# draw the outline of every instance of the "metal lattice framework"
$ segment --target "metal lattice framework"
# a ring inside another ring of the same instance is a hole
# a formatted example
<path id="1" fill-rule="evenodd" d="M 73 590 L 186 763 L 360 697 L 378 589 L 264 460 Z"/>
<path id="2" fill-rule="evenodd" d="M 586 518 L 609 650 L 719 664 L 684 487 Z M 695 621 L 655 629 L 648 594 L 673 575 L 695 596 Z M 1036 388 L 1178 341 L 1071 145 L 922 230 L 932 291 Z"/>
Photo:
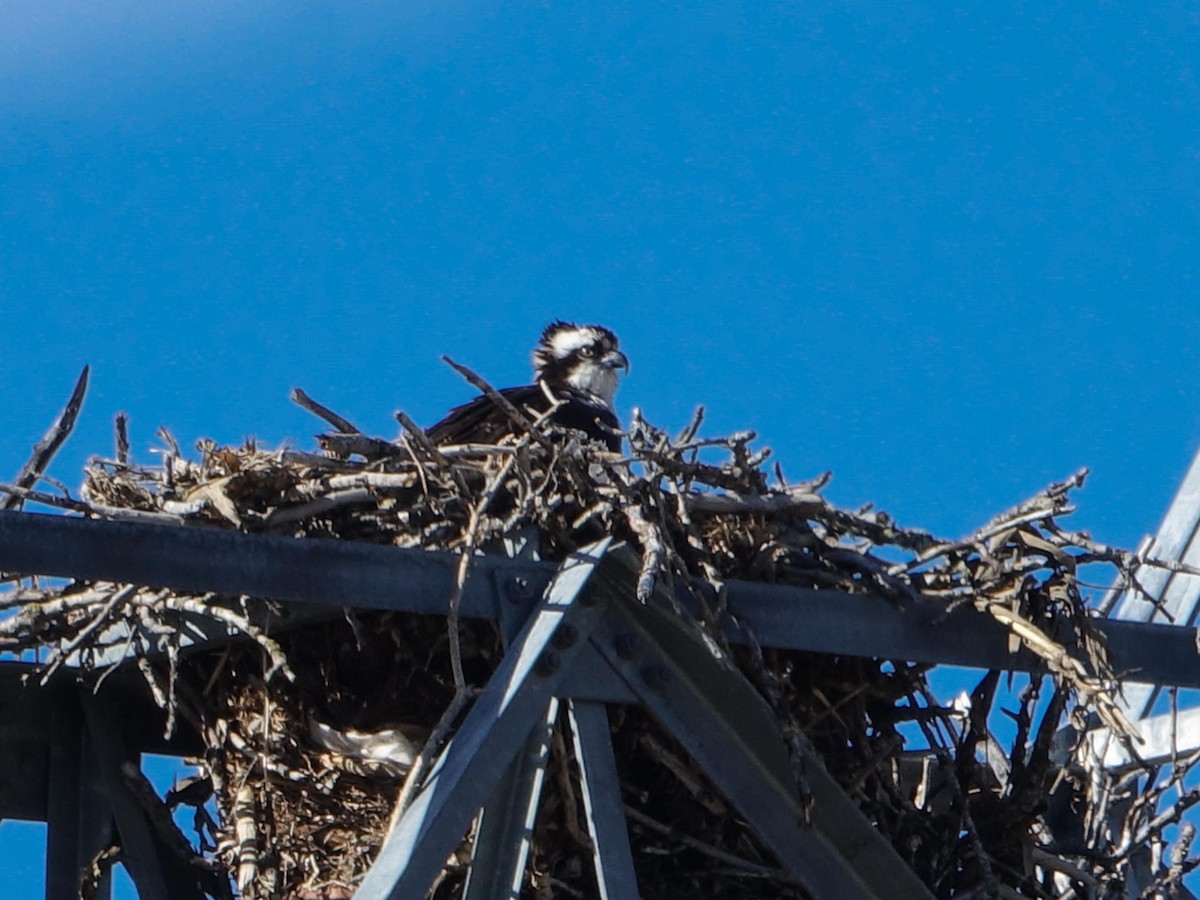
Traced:
<path id="1" fill-rule="evenodd" d="M 814 757 L 806 761 L 812 797 L 812 827 L 805 827 L 790 760 L 769 707 L 735 667 L 710 651 L 697 624 L 674 611 L 689 593 L 661 587 L 648 604 L 634 600 L 639 564 L 631 551 L 601 542 L 560 565 L 490 556 L 477 558 L 462 595 L 461 614 L 498 620 L 509 649 L 394 829 L 356 895 L 361 898 L 421 897 L 476 816 L 480 816 L 466 898 L 515 897 L 524 869 L 553 723 L 565 704 L 580 769 L 598 884 L 607 898 L 636 897 L 637 889 L 607 718 L 606 703 L 642 704 L 676 737 L 797 879 L 817 898 L 927 898 L 927 890 Z M 166 846 L 127 776 L 142 752 L 194 753 L 185 731 L 169 742 L 161 738 L 163 714 L 119 667 L 98 691 L 80 692 L 68 671 L 39 686 L 32 664 L 11 663 L 0 668 L 0 817 L 47 821 L 47 898 L 78 897 L 78 873 L 118 830 L 131 876 L 143 898 L 201 897 L 179 849 Z M 0 571 L 148 585 L 182 591 L 259 596 L 284 601 L 274 628 L 296 627 L 346 607 L 441 613 L 455 585 L 457 556 L 438 552 L 0 511 Z M 965 606 L 948 614 L 941 604 L 902 603 L 876 596 L 732 582 L 728 586 L 728 609 L 770 647 L 995 669 L 1037 671 L 1042 663 L 1030 653 L 1011 650 L 1010 634 L 994 619 Z M 1149 712 L 1157 685 L 1200 686 L 1193 619 L 1200 587 L 1193 576 L 1163 574 L 1162 583 L 1147 585 L 1162 604 L 1122 597 L 1115 618 L 1100 622 L 1117 669 L 1128 672 L 1127 709 L 1143 722 L 1147 756 L 1200 745 L 1200 716 L 1186 713 L 1169 735 Z M 1195 564 L 1200 556 L 1200 460 L 1196 461 L 1158 537 L 1156 556 Z M 230 639 L 198 621 L 185 642 L 200 646 Z M 1098 765 L 1115 769 L 1126 763 L 1117 749 L 1098 745 Z M 1167 606 L 1178 624 L 1159 624 L 1150 613 Z"/>

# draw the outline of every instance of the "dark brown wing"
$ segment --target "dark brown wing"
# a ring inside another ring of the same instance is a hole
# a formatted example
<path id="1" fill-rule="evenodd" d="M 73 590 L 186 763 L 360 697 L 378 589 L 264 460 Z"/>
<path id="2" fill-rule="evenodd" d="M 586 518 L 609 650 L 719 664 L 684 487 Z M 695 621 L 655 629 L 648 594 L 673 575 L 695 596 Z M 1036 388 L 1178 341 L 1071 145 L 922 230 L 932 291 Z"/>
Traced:
<path id="1" fill-rule="evenodd" d="M 471 401 L 453 409 L 439 422 L 427 429 L 428 436 L 437 444 L 483 443 L 491 444 L 514 432 L 515 428 L 505 413 L 487 395 L 480 395 Z M 582 431 L 594 440 L 602 442 L 613 452 L 620 451 L 620 436 L 612 433 L 619 428 L 619 422 L 611 411 L 589 402 L 574 392 L 559 390 L 557 396 L 565 401 L 551 418 L 557 424 Z M 545 392 L 538 384 L 504 389 L 499 392 L 518 408 L 528 412 L 533 419 L 547 410 L 550 404 Z"/>
<path id="2" fill-rule="evenodd" d="M 620 428 L 619 421 L 609 409 L 595 405 L 571 391 L 559 392 L 559 398 L 565 401 L 552 415 L 551 420 L 557 424 L 566 427 L 583 431 L 593 440 L 604 443 L 609 451 L 619 452 L 621 448 L 621 436 L 616 433 Z"/>
<path id="3" fill-rule="evenodd" d="M 506 435 L 513 433 L 514 427 L 505 412 L 486 395 L 480 395 L 469 402 L 454 408 L 441 420 L 425 431 L 434 443 L 443 445 L 469 443 L 494 444 Z M 520 409 L 529 409 L 535 416 L 549 408 L 549 400 L 537 384 L 518 387 L 502 389 L 499 393 Z"/>

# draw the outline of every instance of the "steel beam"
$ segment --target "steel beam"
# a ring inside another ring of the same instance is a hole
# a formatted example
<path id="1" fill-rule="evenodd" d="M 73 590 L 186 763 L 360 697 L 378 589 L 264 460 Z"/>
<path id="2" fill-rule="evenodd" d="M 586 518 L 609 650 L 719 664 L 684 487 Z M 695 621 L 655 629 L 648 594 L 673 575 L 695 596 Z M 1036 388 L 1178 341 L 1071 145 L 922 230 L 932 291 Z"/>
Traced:
<path id="1" fill-rule="evenodd" d="M 568 710 L 576 757 L 580 770 L 583 797 L 589 832 L 593 840 L 593 862 L 601 900 L 621 900 L 638 897 L 638 887 L 626 823 L 620 783 L 613 751 L 606 707 L 600 703 L 573 700 L 569 703 Z"/>
<path id="2" fill-rule="evenodd" d="M 590 640 L 651 712 L 703 768 L 799 882 L 815 897 L 829 900 L 929 898 L 927 889 L 827 772 L 817 754 L 809 752 L 803 762 L 812 797 L 812 828 L 801 827 L 805 815 L 792 765 L 774 713 L 728 658 L 716 651 L 694 621 L 677 615 L 669 601 L 657 594 L 645 605 L 625 597 L 613 604 Z"/>
<path id="3" fill-rule="evenodd" d="M 1124 590 L 1111 611 L 1114 618 L 1144 621 L 1169 618 L 1178 623 L 1187 624 L 1194 619 L 1197 596 L 1200 592 L 1200 580 L 1195 576 L 1148 566 L 1139 575 L 1139 582 L 1155 603 L 1136 590 Z M 1197 539 L 1200 522 L 1200 454 L 1196 455 L 1155 536 L 1146 549 L 1145 556 L 1162 560 L 1184 562 L 1193 566 L 1200 565 L 1200 543 Z"/>
<path id="4" fill-rule="evenodd" d="M 517 900 L 521 892 L 539 802 L 559 707 L 558 698 L 552 698 L 539 725 L 534 728 L 479 814 L 467 879 L 463 892 L 463 900 Z M 499 605 L 499 623 L 506 652 L 519 635 L 528 618 L 528 610 L 520 608 L 521 595 L 501 588 L 508 601 Z M 506 557 L 536 558 L 536 532 L 498 542 Z"/>
<path id="5" fill-rule="evenodd" d="M 559 696 L 582 702 L 633 704 L 640 702 L 625 682 L 605 661 L 593 646 L 589 645 L 581 650 L 581 659 L 565 676 L 559 690 Z"/>
<path id="6" fill-rule="evenodd" d="M 36 678 L 35 667 L 31 664 L 0 665 L 0 819 L 49 821 L 48 802 L 53 780 L 79 780 L 78 765 L 67 761 L 80 753 L 77 700 L 70 694 L 7 677 L 20 671 Z"/>
<path id="7" fill-rule="evenodd" d="M 1170 763 L 1177 759 L 1183 759 L 1200 749 L 1200 706 L 1177 712 L 1177 714 L 1166 713 L 1133 721 L 1140 741 L 1135 747 L 1141 760 L 1150 765 L 1161 765 Z M 1123 745 L 1115 739 L 1107 740 L 1108 732 L 1088 734 L 1088 739 L 1093 741 L 1093 753 L 1098 755 L 1102 752 L 1102 767 L 1112 773 L 1142 764 L 1132 758 Z"/>
<path id="8" fill-rule="evenodd" d="M 89 520 L 0 510 L 0 570 L 153 585 L 181 590 L 257 596 L 328 605 L 443 613 L 455 583 L 456 555 L 434 551 L 406 550 L 342 541 L 287 538 L 187 527 Z M 1041 660 L 1027 651 L 1009 652 L 1010 632 L 989 616 L 964 606 L 947 615 L 944 605 L 934 602 L 903 603 L 878 596 L 732 581 L 727 584 L 730 612 L 748 623 L 764 646 L 971 667 L 1029 671 L 1042 668 Z M 1131 682 L 1200 687 L 1200 662 L 1192 629 L 1167 625 L 1097 619 L 1097 627 L 1105 634 L 1117 669 Z M 554 564 L 479 556 L 459 607 L 464 616 L 500 618 L 501 603 L 528 609 L 554 576 Z"/>
<path id="9" fill-rule="evenodd" d="M 78 900 L 84 871 L 98 854 L 112 843 L 114 837 L 112 812 L 105 796 L 77 698 L 64 691 L 42 691 L 43 711 L 48 727 L 47 765 L 45 819 L 47 826 L 45 872 L 45 900 Z M 111 878 L 107 873 L 98 886 L 97 900 L 107 900 L 111 895 Z"/>
<path id="10" fill-rule="evenodd" d="M 1141 591 L 1126 587 L 1118 597 L 1110 614 L 1114 620 L 1169 623 L 1188 627 L 1196 622 L 1200 588 L 1200 577 L 1182 572 L 1172 572 L 1159 567 L 1145 566 L 1138 569 L 1137 576 Z M 1144 550 L 1147 557 L 1184 564 L 1193 567 L 1200 566 L 1200 454 L 1196 455 L 1154 538 Z M 1119 702 L 1130 720 L 1150 715 L 1158 695 L 1158 687 L 1153 684 L 1138 684 L 1125 689 Z"/>
<path id="11" fill-rule="evenodd" d="M 346 541 L 255 535 L 205 528 L 97 520 L 0 510 L 0 571 L 139 584 L 189 592 L 255 596 L 327 605 L 442 613 L 455 586 L 458 557 L 453 553 L 404 549 Z M 464 616 L 497 618 L 500 578 L 533 600 L 540 596 L 554 573 L 554 565 L 482 555 L 472 566 L 482 576 L 468 579 L 459 609 Z"/>
<path id="12" fill-rule="evenodd" d="M 121 716 L 111 700 L 86 695 L 82 701 L 88 734 L 94 748 L 94 759 L 99 771 L 100 781 L 116 822 L 122 849 L 122 860 L 137 888 L 140 900 L 204 900 L 205 895 L 181 861 L 170 853 L 152 829 L 144 811 L 122 777 L 121 768 L 127 762 L 140 760 L 140 755 L 126 745 L 121 729 Z"/>
<path id="13" fill-rule="evenodd" d="M 393 900 L 422 896 L 527 738 L 544 714 L 562 679 L 614 595 L 632 588 L 637 566 L 628 550 L 606 557 L 607 540 L 566 560 L 545 598 L 515 640 L 410 805 L 393 828 L 355 896 L 359 900 Z"/>
<path id="14" fill-rule="evenodd" d="M 519 900 L 520 896 L 555 725 L 559 709 L 558 699 L 552 698 L 540 723 L 535 727 L 482 810 L 477 825 L 468 877 L 463 893 L 463 900 Z"/>
<path id="15" fill-rule="evenodd" d="M 788 649 L 990 669 L 1029 671 L 1043 669 L 1043 661 L 1028 650 L 1010 651 L 1011 632 L 987 614 L 964 605 L 947 614 L 944 604 L 931 601 L 898 601 L 874 595 L 731 581 L 727 583 L 730 612 L 748 624 L 762 645 Z M 1194 629 L 1157 624 L 1096 619 L 1094 624 L 1105 637 L 1114 669 L 1130 682 L 1200 687 L 1200 661 Z M 745 639 L 728 620 L 726 628 L 734 642 Z"/>

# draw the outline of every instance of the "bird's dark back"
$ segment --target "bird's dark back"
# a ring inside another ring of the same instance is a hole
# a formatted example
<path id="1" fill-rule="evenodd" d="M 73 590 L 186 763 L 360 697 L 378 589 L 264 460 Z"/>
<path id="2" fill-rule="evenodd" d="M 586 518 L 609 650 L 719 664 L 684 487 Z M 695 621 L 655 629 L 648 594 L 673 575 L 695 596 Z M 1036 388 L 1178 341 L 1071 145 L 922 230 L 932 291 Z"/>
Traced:
<path id="1" fill-rule="evenodd" d="M 455 407 L 440 421 L 426 430 L 430 439 L 441 445 L 467 443 L 491 444 L 518 430 L 503 409 L 485 395 L 480 395 L 468 403 Z M 574 391 L 560 389 L 554 393 L 563 402 L 549 420 L 558 425 L 582 431 L 593 439 L 603 443 L 614 453 L 620 450 L 619 422 L 610 409 L 597 405 Z M 550 400 L 541 386 L 537 384 L 504 389 L 498 392 L 531 418 L 536 418 L 550 408 Z"/>

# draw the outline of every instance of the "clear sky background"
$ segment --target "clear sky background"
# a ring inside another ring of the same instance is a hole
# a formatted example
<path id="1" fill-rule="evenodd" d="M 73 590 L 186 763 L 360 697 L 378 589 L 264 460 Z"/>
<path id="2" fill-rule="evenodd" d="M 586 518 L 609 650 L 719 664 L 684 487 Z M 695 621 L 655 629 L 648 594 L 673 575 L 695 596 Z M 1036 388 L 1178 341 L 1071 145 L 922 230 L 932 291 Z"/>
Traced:
<path id="1" fill-rule="evenodd" d="M 1127 547 L 1154 530 L 1200 441 L 1200 229 L 1200 12 L 1193 3 L 586 3 L 410 2 L 374 3 L 17 0 L 0 6 L 0 402 L 0 479 L 12 477 L 59 408 L 84 362 L 93 365 L 93 384 L 79 428 L 52 471 L 74 487 L 88 454 L 112 452 L 111 417 L 129 411 L 135 454 L 147 459 L 160 423 L 189 445 L 201 436 L 310 446 L 319 422 L 286 400 L 297 385 L 374 433 L 392 437 L 396 407 L 427 424 L 474 392 L 438 359 L 447 352 L 502 387 L 528 380 L 528 351 L 544 323 L 558 317 L 611 325 L 634 364 L 617 406 L 678 430 L 703 403 L 709 435 L 753 427 L 795 480 L 833 469 L 829 497 L 846 506 L 874 502 L 905 523 L 956 537 L 1082 465 L 1094 470 L 1072 525 Z M 0 862 L 9 896 L 34 896 L 41 863 L 4 851 L 12 825 L 0 826 Z"/>

